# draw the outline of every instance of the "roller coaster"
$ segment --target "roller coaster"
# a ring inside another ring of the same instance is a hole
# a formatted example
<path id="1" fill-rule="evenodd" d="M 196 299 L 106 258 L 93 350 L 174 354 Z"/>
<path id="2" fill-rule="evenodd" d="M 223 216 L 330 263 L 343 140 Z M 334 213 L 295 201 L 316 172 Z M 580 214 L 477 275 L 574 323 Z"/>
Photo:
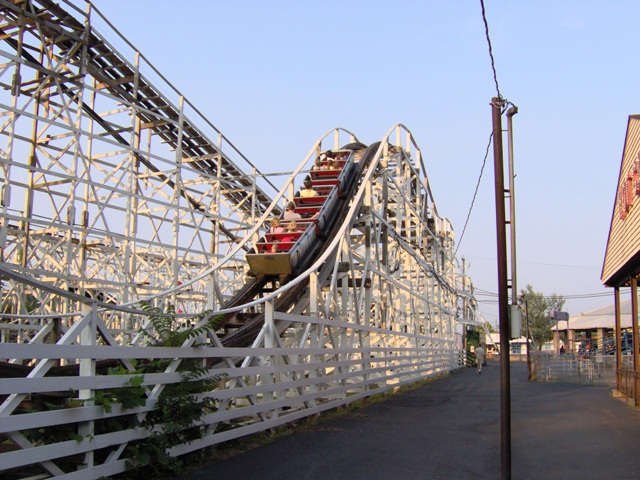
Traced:
<path id="1" fill-rule="evenodd" d="M 170 386 L 183 382 L 185 369 L 195 365 L 212 380 L 198 396 L 209 400 L 207 413 L 200 421 L 203 435 L 171 446 L 166 452 L 174 457 L 277 426 L 458 368 L 463 365 L 465 325 L 478 324 L 472 283 L 455 258 L 454 229 L 437 211 L 421 151 L 408 127 L 396 124 L 379 140 L 368 144 L 341 127 L 321 135 L 291 173 L 263 173 L 137 51 L 90 2 L 83 11 L 70 1 L 30 0 L 15 2 L 0 0 L 0 166 L 2 186 L 0 209 L 1 350 L 0 367 L 0 471 L 9 478 L 54 478 L 95 479 L 132 469 L 131 452 L 154 433 L 138 426 L 152 415 Z M 95 399 L 129 387 L 139 378 L 142 402 L 134 406 L 115 401 L 107 408 Z M 171 323 L 171 332 L 185 332 L 178 345 L 164 343 L 160 322 Z M 162 369 L 141 374 L 138 367 L 151 359 L 163 360 Z M 271 230 L 274 218 L 286 225 L 293 220 L 290 231 Z M 314 195 L 301 193 L 307 178 Z M 294 218 L 285 212 L 291 203 L 296 210 Z"/>

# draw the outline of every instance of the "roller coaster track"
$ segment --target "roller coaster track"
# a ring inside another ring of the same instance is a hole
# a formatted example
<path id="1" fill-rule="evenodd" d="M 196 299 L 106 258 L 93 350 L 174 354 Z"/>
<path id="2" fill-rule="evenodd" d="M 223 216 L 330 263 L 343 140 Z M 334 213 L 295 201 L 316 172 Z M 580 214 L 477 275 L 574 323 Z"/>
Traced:
<path id="1" fill-rule="evenodd" d="M 366 261 L 340 258 L 339 239 L 351 244 L 351 253 L 362 247 L 363 240 L 371 243 L 363 248 L 371 248 L 373 242 L 381 248 L 369 261 L 381 262 L 377 274 L 384 270 L 389 282 L 400 267 L 391 265 L 391 256 L 411 256 L 416 262 L 409 273 L 404 271 L 403 278 L 426 276 L 434 279 L 431 287 L 452 296 L 456 299 L 444 309 L 452 314 L 461 293 L 455 285 L 456 277 L 451 277 L 448 263 L 441 259 L 449 258 L 453 232 L 446 221 L 435 216 L 435 204 L 427 205 L 427 200 L 431 195 L 430 190 L 420 191 L 421 181 L 410 163 L 411 159 L 403 149 L 390 145 L 388 133 L 383 142 L 377 142 L 367 149 L 358 165 L 358 177 L 347 193 L 347 200 L 340 204 L 336 213 L 337 220 L 322 242 L 322 248 L 304 264 L 305 273 L 266 298 L 273 298 L 275 311 L 310 310 L 312 303 L 308 286 L 312 275 L 318 288 L 336 289 L 336 277 L 359 293 L 351 293 L 355 297 L 364 298 L 366 290 L 372 288 L 366 269 L 371 266 Z M 264 311 L 244 315 L 252 320 L 224 337 L 221 345 L 232 347 L 249 345 L 257 336 L 257 330 L 264 327 Z M 266 279 L 248 280 L 249 288 L 240 291 L 239 295 L 225 307 L 234 313 L 267 301 L 262 296 Z M 378 189 L 379 212 L 371 205 L 363 205 L 365 198 Z M 390 161 L 400 174 L 400 179 L 388 178 Z M 276 323 L 276 329 L 280 332 L 288 328 L 289 322 Z M 369 228 L 358 234 L 353 232 L 368 224 Z M 329 308 L 323 314 L 328 317 L 336 316 Z M 307 158 L 297 171 L 301 171 L 310 162 Z M 407 213 L 406 219 L 398 221 L 397 215 Z M 443 306 L 428 301 L 427 311 L 430 303 L 439 310 Z M 380 295 L 386 287 L 379 285 L 377 289 Z M 291 189 L 285 184 L 280 195 Z M 400 131 L 404 128 L 398 125 L 392 132 Z M 426 311 L 412 313 L 425 316 Z M 267 228 L 259 222 L 256 228 Z M 342 312 L 349 308 L 341 305 Z M 448 334 L 453 334 L 450 324 Z M 320 150 L 315 146 L 311 152 Z M 262 220 L 266 221 L 268 210 Z M 338 294 L 334 291 L 328 298 Z M 372 242 L 372 235 L 378 239 Z"/>
<path id="2" fill-rule="evenodd" d="M 134 49 L 125 54 L 113 48 L 100 31 L 130 46 L 90 4 L 86 14 L 68 2 L 66 10 L 53 2 L 46 0 L 29 2 L 0 2 L 0 34 L 6 48 L 1 51 L 6 61 L 0 71 L 0 85 L 4 90 L 0 134 L 7 138 L 7 146 L 0 154 L 4 182 L 0 229 L 1 261 L 19 265 L 32 275 L 48 278 L 53 272 L 59 287 L 118 303 L 134 301 L 197 277 L 227 251 L 271 204 L 276 187 Z M 203 278 L 190 294 L 183 293 L 172 301 L 192 311 L 195 304 L 213 307 L 225 302 L 243 279 L 236 266 L 214 281 Z M 31 301 L 16 290 L 22 304 Z M 36 292 L 29 297 L 43 305 Z M 66 273 L 59 264 L 66 264 Z"/>
<path id="3" fill-rule="evenodd" d="M 336 210 L 333 214 L 335 218 L 332 224 L 322 236 L 316 239 L 321 245 L 308 256 L 303 263 L 301 269 L 309 269 L 319 257 L 323 254 L 342 225 L 348 212 L 348 203 L 352 198 L 359 185 L 359 180 L 362 173 L 362 169 L 368 165 L 376 151 L 378 143 L 368 148 L 364 145 L 358 145 L 360 150 L 357 163 L 354 167 L 356 178 L 349 184 L 349 188 L 344 193 L 343 198 L 338 199 Z M 264 325 L 264 312 L 256 312 L 250 320 L 241 325 L 237 329 L 223 338 L 222 345 L 229 347 L 233 347 L 250 345 Z M 308 288 L 308 278 L 304 281 L 296 282 L 295 288 L 287 288 L 283 294 L 278 297 L 274 305 L 275 309 L 279 311 L 287 311 L 302 305 L 305 309 L 308 302 L 306 292 Z M 270 279 L 263 277 L 252 279 L 247 282 L 248 288 L 242 290 L 225 308 L 231 308 L 250 302 L 256 295 L 256 287 L 262 288 Z M 280 331 L 286 328 L 287 322 L 282 322 L 277 326 Z M 275 283 L 275 278 L 270 280 Z"/>
<path id="4" fill-rule="evenodd" d="M 120 431 L 97 432 L 95 423 L 135 414 L 139 422 L 154 409 L 166 386 L 181 381 L 179 370 L 186 360 L 199 361 L 219 380 L 205 395 L 215 399 L 215 407 L 203 420 L 208 435 L 190 443 L 173 446 L 168 453 L 175 456 L 283 424 L 378 393 L 459 368 L 464 360 L 462 339 L 468 324 L 478 324 L 471 282 L 456 262 L 454 229 L 437 211 L 420 148 L 407 126 L 396 124 L 379 140 L 365 147 L 353 133 L 339 127 L 322 135 L 284 180 L 273 184 L 144 58 L 89 2 L 84 12 L 68 1 L 0 1 L 0 166 L 2 186 L 0 209 L 1 344 L 0 435 L 14 450 L 0 452 L 0 473 L 11 469 L 17 478 L 33 476 L 93 479 L 129 470 L 129 445 L 144 441 L 150 433 L 124 425 Z M 353 149 L 358 170 L 316 246 L 287 282 L 271 277 L 250 275 L 244 256 L 266 232 L 269 220 L 280 215 L 320 151 Z M 109 413 L 91 403 L 97 392 L 126 387 L 136 375 L 135 360 L 167 359 L 167 369 L 144 377 L 145 405 L 132 410 L 116 404 Z M 225 321 L 177 347 L 153 347 L 148 342 L 158 315 L 182 331 L 217 317 Z M 27 401 L 40 398 L 61 403 L 56 411 L 24 411 Z M 37 439 L 33 432 L 52 432 L 75 429 L 77 437 Z M 102 365 L 120 365 L 126 374 L 112 376 Z"/>
<path id="5" fill-rule="evenodd" d="M 30 11 L 11 6 L 11 2 L 3 2 L 6 25 L 0 32 L 6 42 L 34 69 L 50 74 L 46 66 L 39 62 L 18 39 L 12 38 L 12 32 L 24 34 L 26 27 L 31 35 L 50 39 L 51 46 L 58 49 L 58 55 L 64 56 L 67 65 L 82 65 L 77 73 L 70 75 L 58 72 L 61 80 L 73 83 L 80 80 L 82 76 L 91 76 L 99 88 L 103 88 L 115 97 L 129 105 L 136 105 L 138 118 L 143 127 L 150 129 L 174 150 L 179 151 L 206 177 L 225 176 L 235 183 L 225 193 L 234 202 L 245 210 L 249 207 L 243 202 L 245 189 L 254 187 L 251 180 L 203 133 L 185 118 L 179 106 L 174 105 L 158 90 L 141 76 L 137 69 L 77 20 L 53 1 L 38 0 L 29 2 Z M 93 120 L 97 122 L 115 139 L 124 146 L 130 146 L 117 129 L 110 124 L 83 102 L 82 108 Z M 177 187 L 157 169 L 142 155 L 136 154 L 136 159 L 155 172 L 173 188 Z M 270 197 L 258 187 L 256 193 L 256 202 L 262 210 L 271 203 Z M 63 83 L 60 89 L 76 103 L 75 92 Z M 204 208 L 199 202 L 189 197 L 187 191 L 182 192 L 195 209 Z M 15 82 L 11 87 L 17 89 L 22 88 L 21 82 Z M 22 20 L 22 29 L 16 30 Z"/>

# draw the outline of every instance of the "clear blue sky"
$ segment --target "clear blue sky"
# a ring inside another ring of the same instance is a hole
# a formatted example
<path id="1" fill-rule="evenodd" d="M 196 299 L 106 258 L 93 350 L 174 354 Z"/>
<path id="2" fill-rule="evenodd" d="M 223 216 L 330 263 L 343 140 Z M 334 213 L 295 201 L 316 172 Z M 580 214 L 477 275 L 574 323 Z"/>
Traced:
<path id="1" fill-rule="evenodd" d="M 366 143 L 377 141 L 396 123 L 403 123 L 412 131 L 422 150 L 439 213 L 452 221 L 459 240 L 469 209 L 491 131 L 490 101 L 496 92 L 479 1 L 366 1 L 362 0 L 240 1 L 95 0 L 95 4 L 128 39 L 257 166 L 265 172 L 291 170 L 303 159 L 317 138 L 333 127 L 346 127 Z M 518 241 L 518 287 L 531 283 L 536 291 L 572 296 L 607 292 L 599 281 L 611 216 L 628 115 L 640 113 L 639 98 L 640 1 L 509 1 L 484 0 L 501 94 L 520 108 L 514 120 Z M 476 289 L 497 292 L 493 158 L 490 154 L 472 215 L 457 256 L 466 257 Z M 569 299 L 565 307 L 572 315 L 612 302 L 611 298 Z M 496 322 L 496 305 L 482 302 L 481 310 L 489 322 Z"/>

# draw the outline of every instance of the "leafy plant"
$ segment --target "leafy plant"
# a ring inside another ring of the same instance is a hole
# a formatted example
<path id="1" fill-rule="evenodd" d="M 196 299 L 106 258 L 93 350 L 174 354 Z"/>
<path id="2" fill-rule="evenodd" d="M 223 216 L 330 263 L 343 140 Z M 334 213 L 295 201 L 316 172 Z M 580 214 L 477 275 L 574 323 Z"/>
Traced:
<path id="1" fill-rule="evenodd" d="M 224 375 L 211 375 L 206 367 L 200 364 L 198 359 L 183 359 L 177 370 L 181 375 L 181 382 L 165 385 L 157 400 L 154 410 L 148 413 L 140 425 L 151 433 L 146 440 L 130 443 L 127 452 L 134 469 L 133 476 L 137 470 L 144 466 L 146 475 L 151 470 L 156 478 L 165 475 L 174 475 L 180 471 L 182 464 L 179 458 L 172 457 L 167 453 L 172 447 L 201 438 L 206 434 L 207 429 L 202 420 L 205 415 L 215 411 L 215 399 L 200 394 L 211 391 Z M 174 306 L 169 306 L 164 312 L 144 302 L 140 307 L 149 314 L 150 327 L 141 332 L 151 347 L 181 347 L 188 340 L 204 336 L 208 330 L 216 330 L 222 322 L 223 316 L 213 317 L 199 327 L 194 326 L 211 313 L 206 312 L 186 322 L 176 321 Z M 146 400 L 145 390 L 142 386 L 145 374 L 165 371 L 172 359 L 157 359 L 140 364 L 136 372 L 142 374 L 129 380 L 129 384 L 121 388 L 105 391 L 99 399 L 106 411 L 114 403 L 121 403 L 124 408 L 132 408 L 145 404 Z M 201 346 L 195 342 L 193 346 Z"/>
<path id="2" fill-rule="evenodd" d="M 26 438 L 34 445 L 38 446 L 70 440 L 82 441 L 82 437 L 78 435 L 78 423 L 69 423 L 54 426 L 56 427 L 44 427 L 28 430 L 23 432 Z M 16 413 L 20 414 L 25 413 L 34 413 L 46 411 L 62 411 L 83 405 L 83 403 L 71 398 L 54 398 L 47 402 L 38 396 L 37 404 L 18 408 Z"/>
<path id="3" fill-rule="evenodd" d="M 140 309 L 149 314 L 149 318 L 152 328 L 141 329 L 141 333 L 147 339 L 147 343 L 151 346 L 176 347 L 182 346 L 186 340 L 199 337 L 211 330 L 215 331 L 222 323 L 224 318 L 223 315 L 219 315 L 211 317 L 211 311 L 208 310 L 188 320 L 178 321 L 175 315 L 175 306 L 170 303 L 163 312 L 160 308 L 151 306 L 148 302 L 140 302 Z M 210 316 L 208 321 L 197 327 L 193 326 Z M 199 346 L 198 343 L 192 346 Z"/>
<path id="4" fill-rule="evenodd" d="M 124 410 L 146 405 L 146 391 L 142 386 L 144 379 L 144 375 L 138 375 L 129 379 L 122 387 L 104 390 L 99 390 L 95 392 L 95 397 L 90 399 L 96 405 L 101 405 L 107 414 L 112 412 L 111 405 L 121 403 Z M 121 367 L 116 368 L 108 368 L 108 375 L 120 375 L 132 373 Z"/>

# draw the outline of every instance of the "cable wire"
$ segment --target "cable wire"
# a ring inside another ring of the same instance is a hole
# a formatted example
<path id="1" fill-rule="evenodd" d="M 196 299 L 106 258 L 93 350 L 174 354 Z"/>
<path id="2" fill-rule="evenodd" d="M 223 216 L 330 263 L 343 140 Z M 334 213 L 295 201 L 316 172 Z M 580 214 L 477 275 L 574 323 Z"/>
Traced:
<path id="1" fill-rule="evenodd" d="M 493 135 L 493 131 L 489 137 L 489 142 L 488 142 L 484 158 L 475 190 L 469 210 L 466 219 L 465 223 L 453 256 L 452 258 L 455 259 L 459 248 L 461 244 L 467 227 L 474 204 L 476 199 L 486 163 L 489 153 L 490 148 L 492 141 Z"/>
<path id="2" fill-rule="evenodd" d="M 488 45 L 488 48 L 491 61 L 492 70 L 498 98 L 501 99 L 503 98 L 500 92 L 495 64 L 489 32 L 488 21 L 487 23 L 485 8 L 484 4 L 484 0 L 480 0 L 481 5 L 482 9 L 482 15 L 484 23 L 485 29 L 485 33 Z"/>
<path id="3" fill-rule="evenodd" d="M 609 297 L 613 296 L 613 291 L 609 292 L 602 292 L 590 293 L 576 294 L 562 295 L 560 294 L 544 295 L 540 298 L 548 299 L 562 297 L 562 299 L 567 300 L 585 299 L 605 297 Z M 474 291 L 475 295 L 479 296 L 498 297 L 498 293 L 491 292 L 486 290 L 475 288 Z M 492 302 L 492 300 L 484 300 L 484 302 Z"/>
<path id="4" fill-rule="evenodd" d="M 492 70 L 498 98 L 501 104 L 502 114 L 505 111 L 509 102 L 504 101 L 500 91 L 492 48 L 485 8 L 484 4 L 484 0 L 480 0 L 482 11 L 482 15 L 485 28 L 485 32 L 491 63 Z M 493 131 L 490 136 L 477 184 L 468 214 L 457 246 L 452 259 L 455 259 L 465 233 L 476 198 L 481 180 L 488 156 L 493 136 Z"/>

